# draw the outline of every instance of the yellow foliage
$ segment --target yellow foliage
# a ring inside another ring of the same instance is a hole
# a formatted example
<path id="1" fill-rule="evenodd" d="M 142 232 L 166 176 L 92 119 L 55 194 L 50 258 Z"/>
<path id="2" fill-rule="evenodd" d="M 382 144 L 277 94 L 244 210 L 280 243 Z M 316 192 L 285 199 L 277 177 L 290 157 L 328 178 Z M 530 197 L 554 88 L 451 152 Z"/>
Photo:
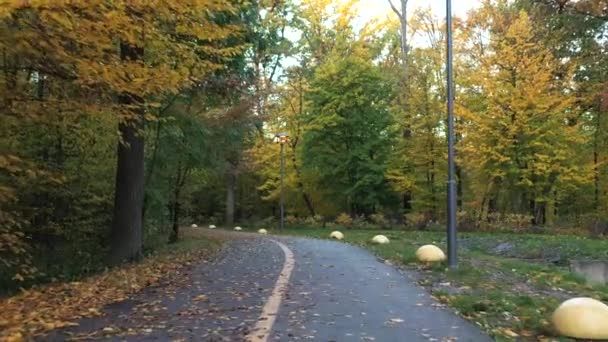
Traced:
<path id="1" fill-rule="evenodd" d="M 349 214 L 345 213 L 341 213 L 335 220 L 336 224 L 341 225 L 347 227 L 351 227 L 353 223 L 353 219 L 352 218 Z"/>

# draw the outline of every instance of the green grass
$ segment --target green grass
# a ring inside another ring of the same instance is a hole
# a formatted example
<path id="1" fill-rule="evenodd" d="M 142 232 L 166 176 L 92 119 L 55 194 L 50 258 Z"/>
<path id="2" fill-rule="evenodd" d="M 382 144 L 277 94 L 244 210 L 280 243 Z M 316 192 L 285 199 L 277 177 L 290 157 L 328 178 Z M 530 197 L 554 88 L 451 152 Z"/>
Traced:
<path id="1" fill-rule="evenodd" d="M 513 340 L 517 338 L 528 340 L 546 338 L 568 341 L 555 335 L 550 324 L 550 315 L 564 299 L 580 296 L 592 297 L 608 303 L 608 287 L 587 285 L 583 279 L 568 272 L 567 261 L 571 259 L 608 259 L 608 240 L 569 236 L 557 236 L 526 234 L 461 233 L 459 237 L 462 241 L 462 247 L 459 251 L 460 263 L 458 270 L 448 270 L 445 265 L 423 266 L 416 263 L 415 252 L 420 245 L 433 243 L 445 250 L 445 234 L 437 232 L 380 230 L 341 230 L 345 235 L 344 242 L 355 244 L 370 250 L 383 259 L 419 272 L 421 285 L 425 286 L 439 301 L 448 305 L 464 317 L 476 323 L 498 340 Z M 296 228 L 284 230 L 283 234 L 321 238 L 329 238 L 330 228 Z M 373 245 L 370 240 L 375 234 L 385 234 L 392 242 L 388 245 Z M 503 255 L 496 255 L 493 250 L 499 243 L 510 242 L 514 247 Z"/>

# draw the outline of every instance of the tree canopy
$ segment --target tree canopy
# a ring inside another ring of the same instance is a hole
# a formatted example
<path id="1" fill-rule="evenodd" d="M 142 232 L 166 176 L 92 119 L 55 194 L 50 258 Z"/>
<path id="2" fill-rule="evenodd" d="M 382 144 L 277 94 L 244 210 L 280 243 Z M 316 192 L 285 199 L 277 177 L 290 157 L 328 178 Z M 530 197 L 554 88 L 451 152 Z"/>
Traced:
<path id="1" fill-rule="evenodd" d="M 422 228 L 444 221 L 446 188 L 445 21 L 428 10 L 393 9 L 385 18 L 358 23 L 358 0 L 244 1 L 81 1 L 5 1 L 0 6 L 0 287 L 4 292 L 55 279 L 72 279 L 142 255 L 179 238 L 181 225 L 200 224 L 272 226 L 279 216 L 280 148 L 272 139 L 277 132 L 286 132 L 284 193 L 288 223 L 411 226 Z M 455 18 L 456 136 L 459 220 L 462 229 L 497 229 L 516 220 L 518 225 L 583 228 L 608 219 L 608 25 L 605 1 L 485 0 L 463 18 Z"/>

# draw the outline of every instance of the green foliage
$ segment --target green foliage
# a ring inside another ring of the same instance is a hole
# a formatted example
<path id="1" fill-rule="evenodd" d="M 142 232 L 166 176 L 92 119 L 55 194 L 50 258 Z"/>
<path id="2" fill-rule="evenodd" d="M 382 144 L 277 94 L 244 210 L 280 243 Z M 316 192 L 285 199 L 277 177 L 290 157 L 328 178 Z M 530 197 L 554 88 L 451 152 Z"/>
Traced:
<path id="1" fill-rule="evenodd" d="M 220 171 L 214 142 L 224 136 L 209 123 L 234 123 L 233 118 L 227 118 L 225 105 L 246 102 L 233 94 L 211 98 L 197 95 L 224 88 L 230 82 L 246 86 L 245 38 L 242 34 L 241 12 L 260 10 L 246 4 L 198 2 L 190 4 L 74 1 L 70 3 L 32 3 L 10 2 L 0 6 L 0 46 L 4 52 L 0 82 L 1 111 L 0 124 L 0 244 L 0 287 L 2 291 L 56 279 L 72 279 L 103 268 L 108 245 L 108 228 L 111 223 L 115 185 L 116 145 L 125 141 L 115 132 L 118 123 L 137 120 L 133 114 L 145 113 L 146 127 L 134 133 L 147 139 L 147 223 L 144 236 L 147 249 L 167 241 L 168 227 L 176 219 L 167 214 L 199 185 L 213 178 L 208 174 Z M 120 55 L 122 45 L 141 52 L 141 59 L 136 61 Z M 200 113 L 214 113 L 214 119 L 202 120 Z M 239 113 L 248 113 L 246 105 L 242 105 Z M 125 105 L 125 95 L 131 99 L 131 105 Z M 194 176 L 198 181 L 188 183 Z"/>
<path id="2" fill-rule="evenodd" d="M 387 153 L 390 147 L 392 138 L 391 123 L 387 105 L 391 97 L 390 84 L 383 76 L 379 69 L 370 62 L 356 56 L 331 59 L 319 67 L 311 83 L 308 99 L 310 103 L 309 111 L 306 115 L 307 130 L 304 136 L 302 155 L 306 172 L 315 174 L 319 186 L 330 191 L 329 196 L 342 204 L 343 208 L 358 214 L 371 214 L 374 210 L 374 206 L 387 202 L 390 197 L 388 186 L 384 175 L 386 168 Z"/>

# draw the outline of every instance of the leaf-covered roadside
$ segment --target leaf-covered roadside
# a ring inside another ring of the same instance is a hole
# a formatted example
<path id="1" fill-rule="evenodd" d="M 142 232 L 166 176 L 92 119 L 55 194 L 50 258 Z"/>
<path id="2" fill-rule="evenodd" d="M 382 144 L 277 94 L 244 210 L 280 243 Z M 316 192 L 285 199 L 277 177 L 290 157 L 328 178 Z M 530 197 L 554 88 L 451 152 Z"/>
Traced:
<path id="1" fill-rule="evenodd" d="M 77 282 L 57 283 L 22 291 L 20 294 L 0 300 L 0 341 L 22 341 L 29 337 L 39 336 L 53 329 L 76 325 L 78 320 L 82 318 L 102 315 L 102 308 L 111 303 L 121 301 L 148 286 L 156 285 L 162 280 L 174 282 L 182 280 L 186 276 L 184 271 L 193 263 L 208 260 L 220 247 L 224 238 L 215 236 L 211 238 L 188 232 L 182 241 L 146 258 L 140 262 L 126 265 L 108 270 L 101 274 L 90 277 Z"/>

